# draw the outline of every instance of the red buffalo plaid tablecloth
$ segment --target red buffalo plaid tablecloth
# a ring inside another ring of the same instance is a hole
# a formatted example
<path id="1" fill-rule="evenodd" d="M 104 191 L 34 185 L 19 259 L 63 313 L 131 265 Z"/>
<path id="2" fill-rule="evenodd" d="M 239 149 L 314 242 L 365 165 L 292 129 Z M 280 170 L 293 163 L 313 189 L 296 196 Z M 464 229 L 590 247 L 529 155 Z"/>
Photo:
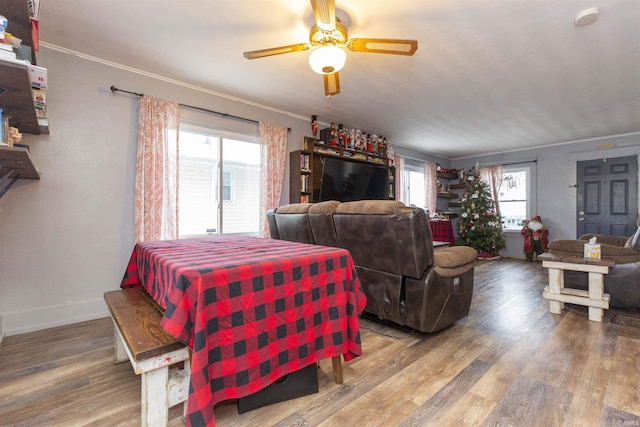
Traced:
<path id="1" fill-rule="evenodd" d="M 342 355 L 346 361 L 362 354 L 358 318 L 365 306 L 366 302 L 350 253 L 343 249 L 253 237 L 222 237 L 146 242 L 135 244 L 121 287 L 142 286 L 165 310 L 161 324 L 167 332 L 182 340 L 192 349 L 190 394 L 188 398 L 186 422 L 188 426 L 215 426 L 213 407 L 217 402 L 246 396 L 263 388 L 285 375 L 322 359 Z"/>
<path id="2" fill-rule="evenodd" d="M 431 229 L 432 235 L 432 240 L 435 241 L 449 242 L 451 246 L 455 246 L 455 238 L 453 233 L 453 229 L 450 220 L 430 220 L 429 223 Z"/>

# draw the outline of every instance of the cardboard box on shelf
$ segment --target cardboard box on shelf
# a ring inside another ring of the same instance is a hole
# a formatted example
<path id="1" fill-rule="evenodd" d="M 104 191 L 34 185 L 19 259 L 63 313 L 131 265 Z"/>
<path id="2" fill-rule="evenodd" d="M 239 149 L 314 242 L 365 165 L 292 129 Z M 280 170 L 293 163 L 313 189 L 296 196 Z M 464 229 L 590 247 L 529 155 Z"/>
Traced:
<path id="1" fill-rule="evenodd" d="M 20 47 L 14 47 L 14 52 L 16 55 L 16 59 L 21 60 L 25 60 L 30 62 L 32 58 L 31 47 L 29 46 L 23 45 L 18 46 Z"/>
<path id="2" fill-rule="evenodd" d="M 46 117 L 46 91 L 39 89 L 32 89 L 33 100 L 37 118 L 42 118 Z"/>
<path id="3" fill-rule="evenodd" d="M 0 49 L 0 60 L 16 60 L 16 54 L 12 51 L 14 50 L 9 51 L 9 50 Z"/>
<path id="4" fill-rule="evenodd" d="M 28 65 L 28 72 L 30 83 L 33 88 L 40 89 L 47 89 L 47 68 L 32 65 Z"/>

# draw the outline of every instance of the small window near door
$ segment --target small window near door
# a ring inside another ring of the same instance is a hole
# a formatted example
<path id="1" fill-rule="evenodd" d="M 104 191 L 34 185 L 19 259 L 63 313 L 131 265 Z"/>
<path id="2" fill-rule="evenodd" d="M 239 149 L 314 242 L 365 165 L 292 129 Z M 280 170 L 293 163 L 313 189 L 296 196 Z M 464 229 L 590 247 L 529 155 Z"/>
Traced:
<path id="1" fill-rule="evenodd" d="M 232 202 L 232 195 L 231 176 L 231 172 L 227 171 L 226 170 L 223 174 L 222 196 L 222 200 L 225 202 Z"/>
<path id="2" fill-rule="evenodd" d="M 529 202 L 528 198 L 530 181 L 530 167 L 516 168 L 508 168 L 504 167 L 502 175 L 502 182 L 500 186 L 498 199 L 499 201 L 500 212 L 503 218 L 503 230 L 520 230 L 524 220 L 528 219 L 529 215 Z"/>

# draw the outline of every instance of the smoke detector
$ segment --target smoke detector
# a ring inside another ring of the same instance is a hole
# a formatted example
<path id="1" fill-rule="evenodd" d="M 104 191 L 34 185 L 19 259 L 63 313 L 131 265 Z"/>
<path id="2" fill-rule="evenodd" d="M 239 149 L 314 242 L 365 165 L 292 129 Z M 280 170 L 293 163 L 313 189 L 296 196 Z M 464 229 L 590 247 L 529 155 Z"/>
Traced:
<path id="1" fill-rule="evenodd" d="M 574 22 L 576 26 L 582 26 L 587 25 L 597 20 L 600 11 L 596 8 L 590 8 L 582 11 L 577 15 Z"/>

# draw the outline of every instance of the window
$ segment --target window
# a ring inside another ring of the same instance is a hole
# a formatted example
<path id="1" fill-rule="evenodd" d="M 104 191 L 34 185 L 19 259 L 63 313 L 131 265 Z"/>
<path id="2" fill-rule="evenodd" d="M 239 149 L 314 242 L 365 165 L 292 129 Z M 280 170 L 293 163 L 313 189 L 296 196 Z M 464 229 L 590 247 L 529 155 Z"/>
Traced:
<path id="1" fill-rule="evenodd" d="M 181 123 L 179 139 L 179 237 L 190 237 L 211 234 L 257 234 L 259 230 L 259 198 L 260 148 L 257 135 L 244 135 L 186 123 Z"/>
<path id="2" fill-rule="evenodd" d="M 521 230 L 523 221 L 529 218 L 529 207 L 530 167 L 521 167 L 517 168 L 503 167 L 502 180 L 499 190 L 499 194 L 498 198 L 499 202 L 500 212 L 503 218 L 503 230 Z"/>
<path id="3" fill-rule="evenodd" d="M 223 202 L 231 202 L 232 200 L 232 196 L 231 198 L 232 193 L 231 180 L 231 172 L 229 171 L 223 171 L 222 197 Z"/>
<path id="4" fill-rule="evenodd" d="M 409 165 L 405 165 L 406 187 L 406 201 L 404 201 L 406 205 L 420 207 L 424 208 L 426 205 L 425 195 L 426 197 L 424 172 L 423 169 Z"/>

